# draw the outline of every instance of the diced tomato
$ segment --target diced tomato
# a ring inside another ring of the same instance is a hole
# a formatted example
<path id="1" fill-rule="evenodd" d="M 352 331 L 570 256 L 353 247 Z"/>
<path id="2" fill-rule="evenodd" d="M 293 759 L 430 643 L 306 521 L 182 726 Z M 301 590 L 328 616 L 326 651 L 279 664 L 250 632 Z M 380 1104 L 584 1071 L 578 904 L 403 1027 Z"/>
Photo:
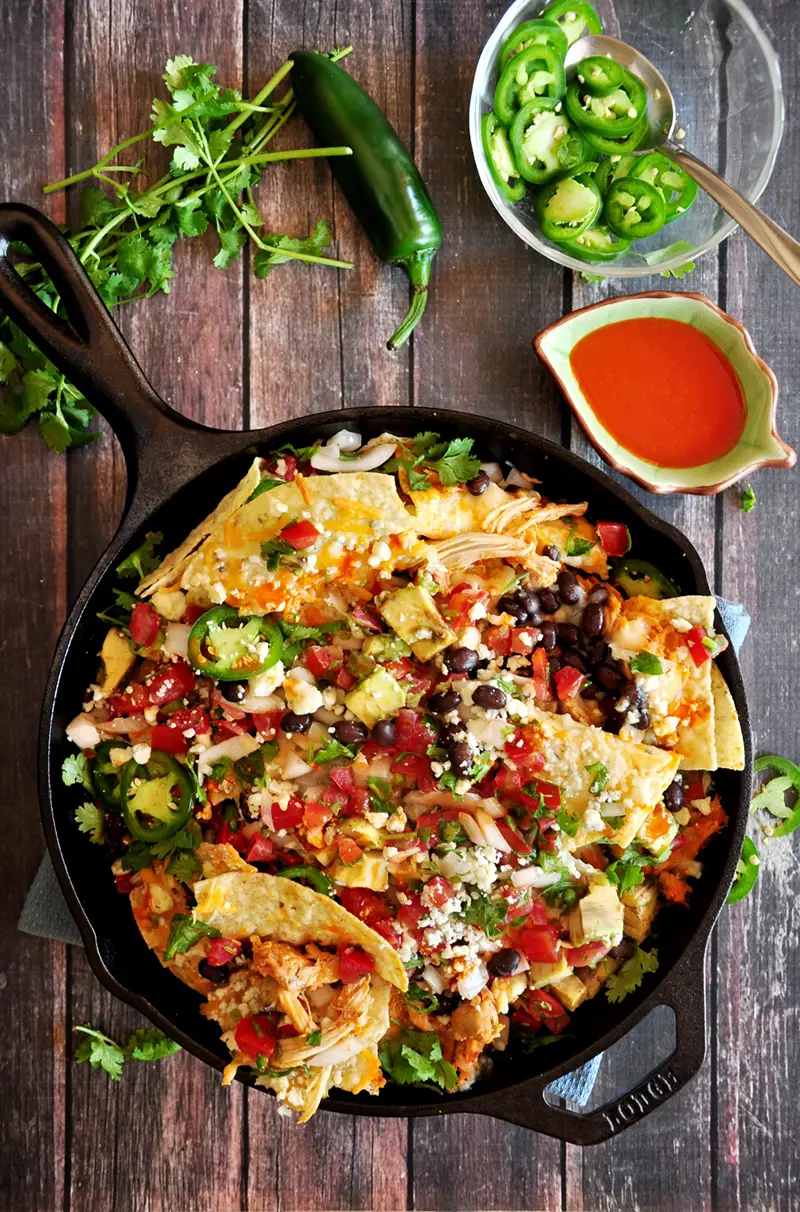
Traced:
<path id="1" fill-rule="evenodd" d="M 339 858 L 343 864 L 351 864 L 356 862 L 363 857 L 363 851 L 359 845 L 351 838 L 344 836 L 338 836 L 335 840 L 338 852 Z"/>
<path id="2" fill-rule="evenodd" d="M 531 846 L 519 832 L 502 820 L 496 820 L 495 824 L 505 840 L 517 854 L 526 855 L 531 853 Z"/>
<path id="3" fill-rule="evenodd" d="M 370 810 L 370 796 L 367 788 L 355 787 L 350 796 L 350 807 L 356 815 L 363 814 Z"/>
<path id="4" fill-rule="evenodd" d="M 351 768 L 346 766 L 332 767 L 329 773 L 331 780 L 336 787 L 347 796 L 351 795 L 355 788 L 353 773 Z"/>
<path id="5" fill-rule="evenodd" d="M 707 638 L 707 631 L 702 625 L 696 625 L 687 633 L 685 637 L 688 648 L 693 661 L 696 667 L 700 667 L 711 658 L 711 654 L 702 641 Z"/>
<path id="6" fill-rule="evenodd" d="M 132 611 L 129 625 L 132 639 L 137 646 L 144 648 L 150 648 L 155 641 L 159 627 L 159 618 L 158 614 L 152 605 L 146 602 L 137 602 Z"/>
<path id="7" fill-rule="evenodd" d="M 558 1035 L 569 1023 L 569 1017 L 560 1002 L 551 994 L 540 989 L 529 992 L 523 1012 L 533 1025 L 538 1027 L 543 1023 L 548 1031 Z"/>
<path id="8" fill-rule="evenodd" d="M 188 626 L 193 626 L 196 621 L 206 612 L 206 608 L 195 603 L 187 604 L 181 621 Z"/>
<path id="9" fill-rule="evenodd" d="M 280 532 L 280 538 L 295 549 L 301 550 L 309 548 L 319 536 L 320 532 L 314 524 L 307 520 L 291 523 Z"/>
<path id="10" fill-rule="evenodd" d="M 596 844 L 589 844 L 582 847 L 577 851 L 576 856 L 586 863 L 600 870 L 604 870 L 608 865 L 608 858 L 606 853 L 602 847 Z"/>
<path id="11" fill-rule="evenodd" d="M 558 950 L 556 944 L 558 936 L 558 925 L 554 923 L 546 926 L 538 926 L 524 929 L 520 938 L 520 945 L 530 963 L 554 963 L 558 957 Z"/>
<path id="12" fill-rule="evenodd" d="M 245 717 L 247 724 L 241 724 L 232 720 L 220 719 L 214 721 L 214 727 L 216 731 L 216 740 L 223 740 L 248 733 L 251 726 L 250 717 Z"/>
<path id="13" fill-rule="evenodd" d="M 419 920 L 427 915 L 428 910 L 422 902 L 421 895 L 415 892 L 406 893 L 407 901 L 400 908 L 397 915 L 397 920 L 408 930 L 413 933 L 419 926 Z"/>
<path id="14" fill-rule="evenodd" d="M 309 670 L 316 677 L 324 677 L 341 668 L 344 655 L 342 649 L 332 645 L 327 646 L 311 645 L 306 650 L 304 657 L 305 664 Z"/>
<path id="15" fill-rule="evenodd" d="M 291 829 L 298 825 L 303 819 L 305 806 L 302 800 L 291 796 L 286 807 L 281 807 L 277 802 L 273 802 L 271 809 L 272 822 L 275 830 L 286 829 Z"/>
<path id="16" fill-rule="evenodd" d="M 631 537 L 628 528 L 625 524 L 614 522 L 597 522 L 596 529 L 604 552 L 610 557 L 622 557 L 631 549 Z"/>
<path id="17" fill-rule="evenodd" d="M 371 633 L 380 633 L 385 631 L 385 626 L 380 616 L 366 606 L 359 604 L 352 610 L 351 615 L 352 620 L 361 628 Z"/>
<path id="18" fill-rule="evenodd" d="M 546 809 L 556 814 L 561 808 L 561 788 L 551 783 L 541 780 L 534 780 L 531 785 L 533 789 L 532 795 L 540 797 Z M 553 823 L 552 819 L 539 819 L 539 828 L 549 828 Z"/>
<path id="19" fill-rule="evenodd" d="M 183 736 L 183 733 L 176 728 L 168 725 L 157 724 L 152 727 L 150 740 L 151 748 L 156 750 L 174 755 L 183 755 L 189 750 L 189 739 Z"/>
<path id="20" fill-rule="evenodd" d="M 211 723 L 208 713 L 200 707 L 178 709 L 170 718 L 169 726 L 181 732 L 192 729 L 197 736 L 210 731 Z"/>
<path id="21" fill-rule="evenodd" d="M 424 898 L 429 905 L 440 908 L 452 900 L 455 894 L 452 884 L 444 876 L 436 875 L 424 887 Z"/>
<path id="22" fill-rule="evenodd" d="M 467 627 L 472 621 L 470 613 L 476 605 L 484 608 L 480 617 L 484 617 L 490 598 L 489 592 L 465 582 L 457 586 L 452 592 L 448 601 L 448 609 L 450 613 L 450 620 L 454 628 L 459 631 Z"/>
<path id="23" fill-rule="evenodd" d="M 385 918 L 372 923 L 372 928 L 396 949 L 398 949 L 402 946 L 403 938 L 401 928 L 390 918 Z"/>
<path id="24" fill-rule="evenodd" d="M 238 853 L 243 855 L 247 850 L 249 845 L 248 840 L 241 831 L 232 829 L 230 823 L 224 820 L 220 828 L 217 832 L 215 840 L 218 845 L 226 844 L 232 846 Z"/>
<path id="25" fill-rule="evenodd" d="M 268 467 L 269 472 L 287 481 L 293 481 L 297 473 L 298 459 L 294 454 L 282 453 L 277 456 Z"/>
<path id="26" fill-rule="evenodd" d="M 332 817 L 332 811 L 331 807 L 323 803 L 315 802 L 304 802 L 303 811 L 303 824 L 307 830 L 320 828 L 330 821 Z"/>
<path id="27" fill-rule="evenodd" d="M 341 949 L 339 953 L 340 979 L 343 984 L 353 983 L 374 970 L 375 964 L 373 957 L 361 949 L 353 946 L 348 946 Z"/>
<path id="28" fill-rule="evenodd" d="M 335 680 L 335 685 L 339 688 L 346 691 L 350 689 L 356 682 L 356 677 L 347 670 L 343 668 L 338 671 Z"/>
<path id="29" fill-rule="evenodd" d="M 534 652 L 532 659 L 532 674 L 534 686 L 534 698 L 539 701 L 547 701 L 552 697 L 549 666 L 547 655 L 543 647 Z"/>
<path id="30" fill-rule="evenodd" d="M 684 794 L 685 801 L 689 803 L 705 798 L 706 795 L 702 779 L 698 778 L 686 787 Z"/>
<path id="31" fill-rule="evenodd" d="M 511 650 L 514 654 L 527 656 L 531 654 L 541 638 L 542 633 L 538 629 L 523 627 L 514 630 L 511 637 Z"/>
<path id="32" fill-rule="evenodd" d="M 141 683 L 134 683 L 125 692 L 109 697 L 108 706 L 115 716 L 124 716 L 142 713 L 146 707 L 151 706 L 150 692 L 148 687 Z"/>
<path id="33" fill-rule="evenodd" d="M 513 761 L 517 769 L 528 775 L 536 772 L 544 767 L 544 758 L 540 750 L 540 738 L 537 730 L 531 727 L 523 727 L 517 729 L 511 737 L 505 742 L 505 751 Z"/>
<path id="34" fill-rule="evenodd" d="M 441 811 L 422 814 L 417 820 L 416 825 L 418 833 L 425 831 L 425 838 L 420 839 L 434 849 L 439 843 L 442 823 L 458 819 L 459 813 L 458 809 L 448 809 Z"/>
<path id="35" fill-rule="evenodd" d="M 527 914 L 526 927 L 547 926 L 551 925 L 551 921 L 546 904 L 541 898 L 533 897 L 521 907 L 520 912 Z"/>
<path id="36" fill-rule="evenodd" d="M 593 942 L 565 950 L 565 956 L 566 962 L 574 967 L 582 967 L 594 964 L 606 955 L 610 949 L 610 944 L 599 942 Z"/>
<path id="37" fill-rule="evenodd" d="M 152 703 L 161 706 L 187 696 L 194 688 L 196 680 L 195 673 L 185 661 L 179 660 L 171 663 L 153 677 L 149 684 L 150 699 Z"/>
<path id="38" fill-rule="evenodd" d="M 335 786 L 331 786 L 324 789 L 320 797 L 322 803 L 333 807 L 337 806 L 340 808 L 347 803 L 349 797 Z"/>
<path id="39" fill-rule="evenodd" d="M 436 676 L 434 672 L 426 667 L 415 663 L 409 657 L 403 657 L 386 663 L 385 668 L 398 682 L 402 683 L 408 692 L 415 695 L 424 695 L 430 692 L 436 680 Z"/>
<path id="40" fill-rule="evenodd" d="M 257 1056 L 264 1056 L 266 1060 L 273 1056 L 277 1045 L 277 1032 L 275 1024 L 269 1016 L 264 1014 L 259 1014 L 240 1020 L 235 1029 L 235 1041 L 237 1050 L 253 1061 Z"/>
<path id="41" fill-rule="evenodd" d="M 251 839 L 249 848 L 246 854 L 246 860 L 250 863 L 268 863 L 273 861 L 276 852 L 274 842 L 270 839 L 265 837 L 261 834 L 256 834 Z"/>
<path id="42" fill-rule="evenodd" d="M 418 790 L 424 793 L 435 790 L 436 784 L 432 773 L 430 759 L 413 753 L 404 755 L 393 764 L 392 771 L 413 777 L 416 781 Z"/>
<path id="43" fill-rule="evenodd" d="M 521 790 L 522 782 L 521 774 L 516 770 L 511 770 L 505 767 L 501 767 L 494 776 L 494 787 L 497 794 L 505 797 L 514 798 L 518 796 Z M 506 748 L 508 753 L 508 745 Z"/>
<path id="44" fill-rule="evenodd" d="M 123 895 L 128 895 L 134 888 L 132 873 L 126 872 L 115 875 L 115 883 L 117 892 Z"/>
<path id="45" fill-rule="evenodd" d="M 227 964 L 242 951 L 242 943 L 238 940 L 227 938 L 215 938 L 210 941 L 206 957 L 207 963 L 213 967 L 220 967 Z"/>
<path id="46" fill-rule="evenodd" d="M 511 654 L 512 648 L 512 632 L 510 628 L 506 626 L 491 626 L 486 629 L 484 636 L 484 641 L 489 649 L 499 656 L 507 656 Z"/>
<path id="47" fill-rule="evenodd" d="M 422 756 L 426 754 L 428 749 L 435 741 L 435 734 L 423 721 L 423 713 L 407 708 L 401 708 L 395 720 L 396 732 L 395 746 L 401 752 L 406 752 Z"/>
<path id="48" fill-rule="evenodd" d="M 283 712 L 280 710 L 261 713 L 252 713 L 251 719 L 258 734 L 268 740 L 274 738 L 277 732 Z"/>
<path id="49" fill-rule="evenodd" d="M 339 891 L 339 899 L 346 910 L 369 925 L 374 927 L 376 923 L 390 918 L 390 909 L 383 899 L 371 890 L 359 888 L 351 888 L 344 886 Z"/>
<path id="50" fill-rule="evenodd" d="M 562 702 L 577 695 L 585 680 L 585 676 L 581 671 L 568 666 L 564 666 L 556 671 L 554 678 L 558 698 Z"/>

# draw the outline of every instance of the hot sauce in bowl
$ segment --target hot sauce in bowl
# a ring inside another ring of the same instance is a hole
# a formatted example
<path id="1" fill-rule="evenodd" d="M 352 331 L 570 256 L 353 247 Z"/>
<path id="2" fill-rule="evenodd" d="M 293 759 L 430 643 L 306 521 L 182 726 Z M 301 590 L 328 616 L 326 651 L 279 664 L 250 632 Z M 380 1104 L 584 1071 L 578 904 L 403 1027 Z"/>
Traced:
<path id="1" fill-rule="evenodd" d="M 569 365 L 587 402 L 599 422 L 618 443 L 646 462 L 663 467 L 688 468 L 711 462 L 732 450 L 742 436 L 746 419 L 745 399 L 740 380 L 730 360 L 704 332 L 685 322 L 665 317 L 641 316 L 608 324 L 587 333 L 574 345 L 569 356 Z"/>

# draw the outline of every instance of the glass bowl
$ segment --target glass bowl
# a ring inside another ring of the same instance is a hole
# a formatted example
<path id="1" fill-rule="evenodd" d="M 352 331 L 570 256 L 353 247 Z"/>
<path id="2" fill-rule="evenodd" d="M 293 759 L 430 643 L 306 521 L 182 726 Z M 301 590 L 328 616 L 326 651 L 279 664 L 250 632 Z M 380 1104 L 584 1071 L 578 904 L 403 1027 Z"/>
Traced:
<path id="1" fill-rule="evenodd" d="M 757 201 L 770 179 L 782 137 L 784 114 L 779 61 L 763 30 L 742 0 L 599 0 L 594 4 L 606 34 L 623 39 L 641 52 L 662 72 L 674 95 L 677 116 L 676 129 L 684 128 L 686 148 L 712 166 L 753 203 Z M 517 0 L 501 18 L 484 47 L 475 72 L 469 111 L 470 138 L 478 173 L 489 198 L 510 228 L 529 246 L 551 260 L 576 271 L 610 277 L 633 278 L 677 268 L 713 248 L 733 232 L 737 224 L 701 189 L 692 210 L 648 239 L 637 241 L 613 264 L 578 260 L 541 235 L 533 210 L 531 189 L 521 203 L 511 204 L 501 197 L 484 159 L 481 135 L 481 117 L 492 108 L 499 52 L 506 38 L 517 25 L 539 15 L 545 0 Z"/>

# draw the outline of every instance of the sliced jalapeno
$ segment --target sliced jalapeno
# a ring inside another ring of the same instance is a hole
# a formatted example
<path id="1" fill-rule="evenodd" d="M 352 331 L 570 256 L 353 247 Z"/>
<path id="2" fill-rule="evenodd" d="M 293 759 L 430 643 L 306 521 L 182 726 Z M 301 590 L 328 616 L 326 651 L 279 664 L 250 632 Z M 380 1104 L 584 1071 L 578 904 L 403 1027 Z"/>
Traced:
<path id="1" fill-rule="evenodd" d="M 511 145 L 518 170 L 525 179 L 536 184 L 545 183 L 561 172 L 579 165 L 583 159 L 584 144 L 582 136 L 569 122 L 563 113 L 556 111 L 557 102 L 549 98 L 538 98 L 524 106 L 517 114 L 510 132 Z"/>
<path id="2" fill-rule="evenodd" d="M 541 15 L 541 19 L 555 24 L 565 33 L 569 47 L 585 34 L 602 34 L 602 25 L 596 12 L 591 5 L 580 0 L 555 0 L 555 2 L 546 6 Z"/>
<path id="3" fill-rule="evenodd" d="M 587 129 L 582 132 L 588 148 L 594 152 L 602 152 L 612 157 L 617 156 L 624 156 L 633 152 L 644 142 L 648 140 L 650 131 L 648 114 L 644 112 L 631 133 L 624 138 L 610 138 Z"/>
<path id="4" fill-rule="evenodd" d="M 194 798 L 192 781 L 187 770 L 170 755 L 160 751 L 153 751 L 147 763 L 142 765 L 132 758 L 123 768 L 120 786 L 120 799 L 123 813 L 128 830 L 135 839 L 149 843 L 160 841 L 174 834 L 187 820 L 191 814 Z"/>
<path id="5" fill-rule="evenodd" d="M 576 126 L 608 138 L 620 138 L 631 134 L 642 118 L 647 116 L 647 95 L 645 87 L 639 78 L 623 69 L 623 80 L 621 85 L 605 96 L 594 96 L 575 78 L 567 87 L 564 103 L 567 114 Z"/>
<path id="6" fill-rule="evenodd" d="M 626 559 L 615 564 L 612 576 L 613 582 L 628 596 L 644 596 L 659 600 L 680 596 L 680 590 L 657 566 L 646 560 L 634 558 Z"/>
<path id="7" fill-rule="evenodd" d="M 629 175 L 631 167 L 636 163 L 636 157 L 631 154 L 622 155 L 616 154 L 599 163 L 597 170 L 593 175 L 600 192 L 604 194 L 611 183 L 620 177 Z"/>
<path id="8" fill-rule="evenodd" d="M 545 237 L 554 241 L 571 240 L 583 234 L 597 219 L 602 208 L 602 196 L 590 175 L 578 176 L 567 176 L 541 188 L 538 192 L 535 201 L 535 209 L 542 233 Z"/>
<path id="9" fill-rule="evenodd" d="M 322 895 L 333 897 L 333 884 L 329 877 L 323 872 L 313 867 L 303 865 L 284 869 L 276 873 L 278 876 L 290 879 L 305 880 L 313 886 L 316 891 Z"/>
<path id="10" fill-rule="evenodd" d="M 575 66 L 576 79 L 581 89 L 593 96 L 604 97 L 615 91 L 623 86 L 625 75 L 625 69 L 617 62 L 607 56 L 597 55 L 588 57 L 578 62 Z"/>
<path id="11" fill-rule="evenodd" d="M 662 152 L 655 151 L 637 158 L 630 172 L 632 177 L 646 181 L 660 192 L 665 202 L 666 212 L 665 222 L 669 223 L 679 218 L 693 203 L 697 195 L 698 185 L 682 168 Z"/>
<path id="12" fill-rule="evenodd" d="M 664 226 L 666 209 L 663 197 L 657 189 L 643 180 L 629 176 L 620 178 L 612 183 L 606 195 L 604 207 L 604 216 L 607 226 L 618 235 L 630 239 L 644 239 L 657 233 Z"/>
<path id="13" fill-rule="evenodd" d="M 98 795 L 107 807 L 119 811 L 121 806 L 119 793 L 122 769 L 125 764 L 115 765 L 110 759 L 111 750 L 121 750 L 128 747 L 120 741 L 105 741 L 96 746 L 91 764 L 91 774 L 94 787 Z"/>
<path id="14" fill-rule="evenodd" d="M 601 224 L 590 228 L 576 238 L 561 241 L 561 247 L 579 259 L 588 261 L 607 262 L 613 261 L 630 248 L 630 241 L 617 235 Z"/>
<path id="15" fill-rule="evenodd" d="M 190 633 L 187 648 L 189 662 L 200 672 L 218 680 L 239 681 L 254 677 L 276 664 L 281 657 L 283 647 L 280 627 L 261 616 L 242 616 L 233 606 L 219 606 L 208 611 L 197 620 Z"/>
<path id="16" fill-rule="evenodd" d="M 498 120 L 494 113 L 490 112 L 482 117 L 482 141 L 485 158 L 493 178 L 502 197 L 508 202 L 515 203 L 521 200 L 526 192 L 525 183 L 522 179 L 511 148 L 508 131 Z"/>
<path id="17" fill-rule="evenodd" d="M 498 61 L 498 72 L 502 73 L 510 60 L 515 56 L 532 45 L 549 44 L 562 60 L 566 55 L 568 47 L 567 36 L 558 25 L 539 19 L 525 22 L 513 30 L 502 47 Z"/>
<path id="18" fill-rule="evenodd" d="M 725 903 L 731 904 L 739 902 L 751 892 L 758 879 L 760 861 L 756 846 L 749 837 L 745 837 L 741 855 L 736 871 L 736 878 Z"/>
<path id="19" fill-rule="evenodd" d="M 566 85 L 564 62 L 550 45 L 542 44 L 531 46 L 514 57 L 503 71 L 497 84 L 494 100 L 494 110 L 499 120 L 510 127 L 518 110 L 531 101 L 541 97 L 548 97 L 556 101 L 563 97 Z"/>

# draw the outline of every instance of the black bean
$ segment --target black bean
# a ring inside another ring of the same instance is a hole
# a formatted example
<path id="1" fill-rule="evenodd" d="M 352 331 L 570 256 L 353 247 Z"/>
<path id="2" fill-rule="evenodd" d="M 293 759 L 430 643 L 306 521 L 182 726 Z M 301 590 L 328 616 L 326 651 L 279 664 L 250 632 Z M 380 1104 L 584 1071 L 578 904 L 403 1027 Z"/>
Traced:
<path id="1" fill-rule="evenodd" d="M 280 723 L 281 730 L 287 734 L 302 733 L 307 732 L 312 722 L 312 714 L 300 714 L 290 711 L 282 716 Z"/>
<path id="2" fill-rule="evenodd" d="M 622 680 L 622 676 L 614 667 L 609 664 L 601 664 L 596 671 L 597 680 L 602 687 L 611 691 L 616 691 L 619 687 Z"/>
<path id="3" fill-rule="evenodd" d="M 587 672 L 586 664 L 582 658 L 578 653 L 570 651 L 563 656 L 563 664 L 576 669 L 583 673 Z"/>
<path id="4" fill-rule="evenodd" d="M 450 747 L 448 755 L 453 772 L 459 777 L 466 777 L 469 773 L 473 765 L 473 756 L 469 745 L 465 742 L 457 742 Z"/>
<path id="5" fill-rule="evenodd" d="M 467 488 L 470 493 L 475 496 L 479 496 L 486 492 L 490 482 L 490 478 L 485 470 L 480 470 L 476 476 L 467 483 Z"/>
<path id="6" fill-rule="evenodd" d="M 551 655 L 548 663 L 551 676 L 554 676 L 557 671 L 561 668 L 562 662 L 558 656 Z"/>
<path id="7" fill-rule="evenodd" d="M 677 812 L 682 806 L 684 801 L 683 782 L 681 775 L 677 775 L 664 794 L 664 801 L 667 808 L 673 812 Z"/>
<path id="8" fill-rule="evenodd" d="M 557 635 L 560 642 L 567 647 L 576 647 L 580 640 L 580 634 L 576 625 L 562 622 L 557 624 Z"/>
<path id="9" fill-rule="evenodd" d="M 557 637 L 556 626 L 552 621 L 545 621 L 541 623 L 542 642 L 545 652 L 551 652 L 555 646 Z"/>
<path id="10" fill-rule="evenodd" d="M 538 595 L 534 590 L 519 589 L 514 596 L 520 603 L 526 611 L 528 616 L 528 623 L 536 625 L 540 623 L 542 617 L 540 600 Z"/>
<path id="11" fill-rule="evenodd" d="M 467 732 L 465 724 L 460 720 L 456 722 L 444 721 L 438 721 L 438 738 L 440 743 L 446 746 L 449 746 L 465 739 Z"/>
<path id="12" fill-rule="evenodd" d="M 455 1010 L 462 1000 L 460 996 L 457 992 L 445 992 L 437 995 L 439 1004 L 439 1008 L 438 1013 L 449 1015 Z"/>
<path id="13" fill-rule="evenodd" d="M 558 610 L 560 603 L 555 591 L 550 588 L 539 590 L 539 598 L 541 610 L 545 614 L 553 614 Z"/>
<path id="14" fill-rule="evenodd" d="M 472 699 L 473 704 L 483 709 L 500 710 L 505 706 L 507 698 L 506 694 L 499 687 L 488 685 L 481 685 L 473 692 Z"/>
<path id="15" fill-rule="evenodd" d="M 220 685 L 221 695 L 230 702 L 240 702 L 247 696 L 248 686 L 246 682 L 238 681 L 228 682 L 222 681 Z"/>
<path id="16" fill-rule="evenodd" d="M 355 745 L 363 743 L 369 735 L 369 730 L 364 724 L 357 720 L 351 721 L 345 720 L 337 723 L 333 728 L 333 734 L 336 740 L 345 745 Z"/>
<path id="17" fill-rule="evenodd" d="M 611 711 L 608 715 L 604 726 L 604 730 L 613 734 L 618 734 L 625 721 L 625 715 L 618 713 L 614 708 L 613 703 L 607 700 L 600 705 L 605 709 L 606 703 L 609 703 Z"/>
<path id="18" fill-rule="evenodd" d="M 104 832 L 106 841 L 113 847 L 117 847 L 121 845 L 126 832 L 126 827 L 122 816 L 116 812 L 106 812 L 104 815 Z"/>
<path id="19" fill-rule="evenodd" d="M 601 585 L 597 585 L 590 592 L 587 600 L 589 604 L 604 605 L 608 599 L 608 587 Z"/>
<path id="20" fill-rule="evenodd" d="M 561 554 L 559 548 L 556 546 L 551 544 L 544 547 L 543 551 L 543 555 L 554 562 L 559 562 L 561 558 Z"/>
<path id="21" fill-rule="evenodd" d="M 634 683 L 624 679 L 617 692 L 617 709 L 621 712 L 627 712 L 630 708 L 636 704 L 637 696 L 637 689 Z"/>
<path id="22" fill-rule="evenodd" d="M 488 668 L 491 662 L 488 658 L 482 658 L 477 662 L 476 669 L 479 670 Z"/>
<path id="23" fill-rule="evenodd" d="M 588 683 L 581 689 L 580 694 L 582 698 L 589 700 L 597 700 L 600 693 L 599 689 L 591 683 Z"/>
<path id="24" fill-rule="evenodd" d="M 598 638 L 591 641 L 588 646 L 587 651 L 590 663 L 593 668 L 604 662 L 610 651 L 608 644 L 602 638 Z"/>
<path id="25" fill-rule="evenodd" d="M 512 617 L 518 626 L 528 621 L 528 613 L 524 605 L 518 600 L 516 596 L 505 595 L 499 599 L 497 606 L 498 613 L 505 613 Z"/>
<path id="26" fill-rule="evenodd" d="M 492 955 L 487 964 L 487 968 L 490 974 L 495 977 L 508 977 L 515 973 L 520 963 L 520 954 L 512 948 L 504 948 Z"/>
<path id="27" fill-rule="evenodd" d="M 447 714 L 457 709 L 461 701 L 460 695 L 453 691 L 444 691 L 432 695 L 428 701 L 428 707 L 435 714 Z"/>
<path id="28" fill-rule="evenodd" d="M 394 746 L 396 739 L 396 726 L 394 720 L 383 720 L 376 723 L 372 729 L 371 738 L 377 745 L 383 748 L 388 748 Z"/>
<path id="29" fill-rule="evenodd" d="M 444 662 L 446 668 L 450 673 L 470 674 L 476 669 L 478 658 L 476 651 L 466 647 L 449 648 L 445 653 Z"/>
<path id="30" fill-rule="evenodd" d="M 221 984 L 228 980 L 230 973 L 228 965 L 221 965 L 217 966 L 209 964 L 208 959 L 201 959 L 198 964 L 198 971 L 201 976 L 215 984 Z"/>
<path id="31" fill-rule="evenodd" d="M 582 627 L 586 636 L 593 638 L 601 635 L 604 629 L 604 623 L 605 621 L 603 607 L 597 603 L 589 603 L 584 610 L 582 620 Z"/>
<path id="32" fill-rule="evenodd" d="M 638 719 L 631 721 L 634 726 L 640 729 L 645 730 L 650 727 L 650 718 L 649 711 L 645 708 L 643 708 L 638 710 Z"/>
<path id="33" fill-rule="evenodd" d="M 573 605 L 580 601 L 581 592 L 574 574 L 570 571 L 564 568 L 558 575 L 558 584 L 562 601 L 569 605 Z"/>

